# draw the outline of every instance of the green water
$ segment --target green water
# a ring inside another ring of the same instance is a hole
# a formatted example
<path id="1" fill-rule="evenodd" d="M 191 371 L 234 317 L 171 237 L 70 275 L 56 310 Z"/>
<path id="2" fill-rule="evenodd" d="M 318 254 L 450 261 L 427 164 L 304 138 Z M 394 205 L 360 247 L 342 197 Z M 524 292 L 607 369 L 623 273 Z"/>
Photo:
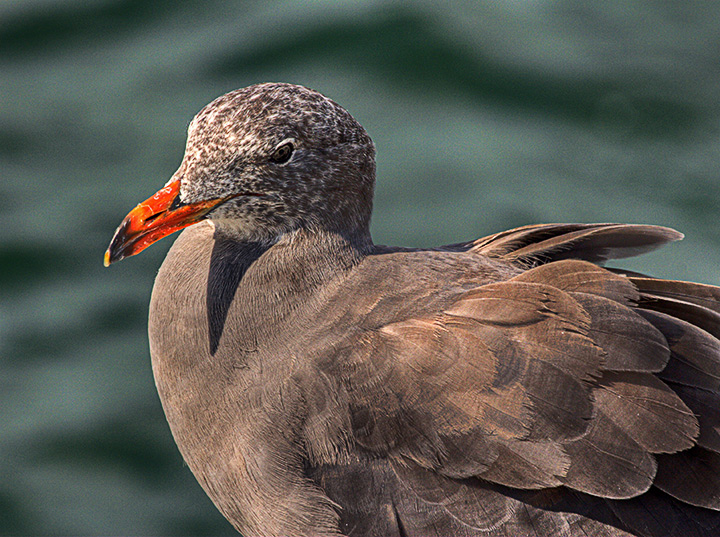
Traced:
<path id="1" fill-rule="evenodd" d="M 190 475 L 173 444 L 154 389 L 146 340 L 147 305 L 154 275 L 173 238 L 163 240 L 140 255 L 104 270 L 101 258 L 116 226 L 131 207 L 161 187 L 181 161 L 187 122 L 204 104 L 228 90 L 262 81 L 288 81 L 314 87 L 342 104 L 367 128 L 377 144 L 379 178 L 373 227 L 376 243 L 434 245 L 469 239 L 521 224 L 554 221 L 609 221 L 659 223 L 683 230 L 687 240 L 625 265 L 639 271 L 720 284 L 720 4 L 711 2 L 585 2 L 569 1 L 419 2 L 385 1 L 242 2 L 106 0 L 1 0 L 0 5 L 0 467 L 0 534 L 206 535 L 233 533 Z"/>

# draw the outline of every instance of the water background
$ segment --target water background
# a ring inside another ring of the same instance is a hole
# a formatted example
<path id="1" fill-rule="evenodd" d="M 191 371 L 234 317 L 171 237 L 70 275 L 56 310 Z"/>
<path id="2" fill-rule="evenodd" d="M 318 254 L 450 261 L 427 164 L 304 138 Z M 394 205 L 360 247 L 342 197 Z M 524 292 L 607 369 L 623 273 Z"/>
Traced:
<path id="1" fill-rule="evenodd" d="M 720 2 L 620 2 L 503 0 L 490 2 L 294 1 L 1 0 L 0 5 L 0 534 L 57 535 L 215 535 L 234 533 L 195 482 L 173 444 L 154 389 L 146 337 L 147 306 L 154 275 L 173 239 L 167 238 L 139 255 L 105 270 L 101 258 L 116 226 L 130 209 L 161 187 L 180 163 L 189 119 L 205 104 L 226 91 L 263 81 L 288 81 L 313 87 L 344 105 L 366 128 L 378 145 L 378 181 L 372 233 L 376 242 L 417 246 L 459 242 L 527 223 L 612 221 L 664 224 L 686 232 L 687 240 L 623 265 L 662 276 L 720 284 Z"/>

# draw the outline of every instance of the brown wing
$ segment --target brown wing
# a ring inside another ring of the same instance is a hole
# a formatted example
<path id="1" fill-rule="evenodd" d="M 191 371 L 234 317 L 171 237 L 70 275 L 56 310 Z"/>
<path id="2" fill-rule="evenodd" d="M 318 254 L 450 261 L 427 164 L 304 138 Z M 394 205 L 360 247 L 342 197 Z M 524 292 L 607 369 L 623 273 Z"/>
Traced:
<path id="1" fill-rule="evenodd" d="M 472 252 L 490 257 L 500 258 L 526 267 L 564 259 L 576 259 L 599 263 L 612 259 L 631 257 L 654 250 L 669 242 L 682 239 L 684 235 L 672 229 L 658 226 L 619 224 L 541 224 L 517 228 L 479 239 L 467 245 Z"/>
<path id="2" fill-rule="evenodd" d="M 616 274 L 575 257 L 597 261 L 639 253 L 681 236 L 672 230 L 648 226 L 588 225 L 547 225 L 511 231 L 475 242 L 468 255 L 485 254 L 529 269 L 509 279 L 459 291 L 439 309 L 422 308 L 426 295 L 418 291 L 415 315 L 368 330 L 338 353 L 344 357 L 322 366 L 327 374 L 343 381 L 353 439 L 370 459 L 385 460 L 386 486 L 394 499 L 391 517 L 400 534 L 484 534 L 530 535 L 621 534 L 620 529 L 639 535 L 714 535 L 720 531 L 720 336 L 720 290 L 713 287 Z"/>

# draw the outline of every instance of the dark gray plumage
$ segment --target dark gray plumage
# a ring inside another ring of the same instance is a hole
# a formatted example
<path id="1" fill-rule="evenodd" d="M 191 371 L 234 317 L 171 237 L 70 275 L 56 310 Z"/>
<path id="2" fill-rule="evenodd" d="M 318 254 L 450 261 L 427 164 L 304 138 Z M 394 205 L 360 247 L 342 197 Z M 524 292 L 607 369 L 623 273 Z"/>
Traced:
<path id="1" fill-rule="evenodd" d="M 264 84 L 229 93 L 207 106 L 191 123 L 185 159 L 170 184 L 180 191 L 169 210 L 217 199 L 205 220 L 181 233 L 158 273 L 150 308 L 150 344 L 156 383 L 175 439 L 192 472 L 223 514 L 245 535 L 719 535 L 720 521 L 720 288 L 603 269 L 595 263 L 640 254 L 682 237 L 673 230 L 651 226 L 602 224 L 549 224 L 516 229 L 471 242 L 426 251 L 374 246 L 369 233 L 375 150 L 365 131 L 344 109 L 314 91 L 286 84 Z M 109 248 L 108 262 L 133 254 L 125 223 Z"/>

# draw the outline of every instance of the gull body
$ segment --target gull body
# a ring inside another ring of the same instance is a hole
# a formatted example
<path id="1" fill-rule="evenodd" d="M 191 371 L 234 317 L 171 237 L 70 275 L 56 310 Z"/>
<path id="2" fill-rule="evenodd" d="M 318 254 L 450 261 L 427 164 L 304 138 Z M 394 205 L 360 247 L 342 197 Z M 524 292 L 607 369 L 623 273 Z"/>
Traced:
<path id="1" fill-rule="evenodd" d="M 600 267 L 605 260 L 640 254 L 682 237 L 666 227 L 614 224 L 544 224 L 515 229 L 473 241 L 425 250 L 374 245 L 369 230 L 375 174 L 375 151 L 370 137 L 345 109 L 315 91 L 288 84 L 261 84 L 226 94 L 204 108 L 191 123 L 184 161 L 167 186 L 129 213 L 106 252 L 106 264 L 134 254 L 173 231 L 185 227 L 158 272 L 150 305 L 149 334 L 154 376 L 170 427 L 186 462 L 217 508 L 245 535 L 717 535 L 720 531 L 720 289 L 711 286 L 666 280 Z"/>

